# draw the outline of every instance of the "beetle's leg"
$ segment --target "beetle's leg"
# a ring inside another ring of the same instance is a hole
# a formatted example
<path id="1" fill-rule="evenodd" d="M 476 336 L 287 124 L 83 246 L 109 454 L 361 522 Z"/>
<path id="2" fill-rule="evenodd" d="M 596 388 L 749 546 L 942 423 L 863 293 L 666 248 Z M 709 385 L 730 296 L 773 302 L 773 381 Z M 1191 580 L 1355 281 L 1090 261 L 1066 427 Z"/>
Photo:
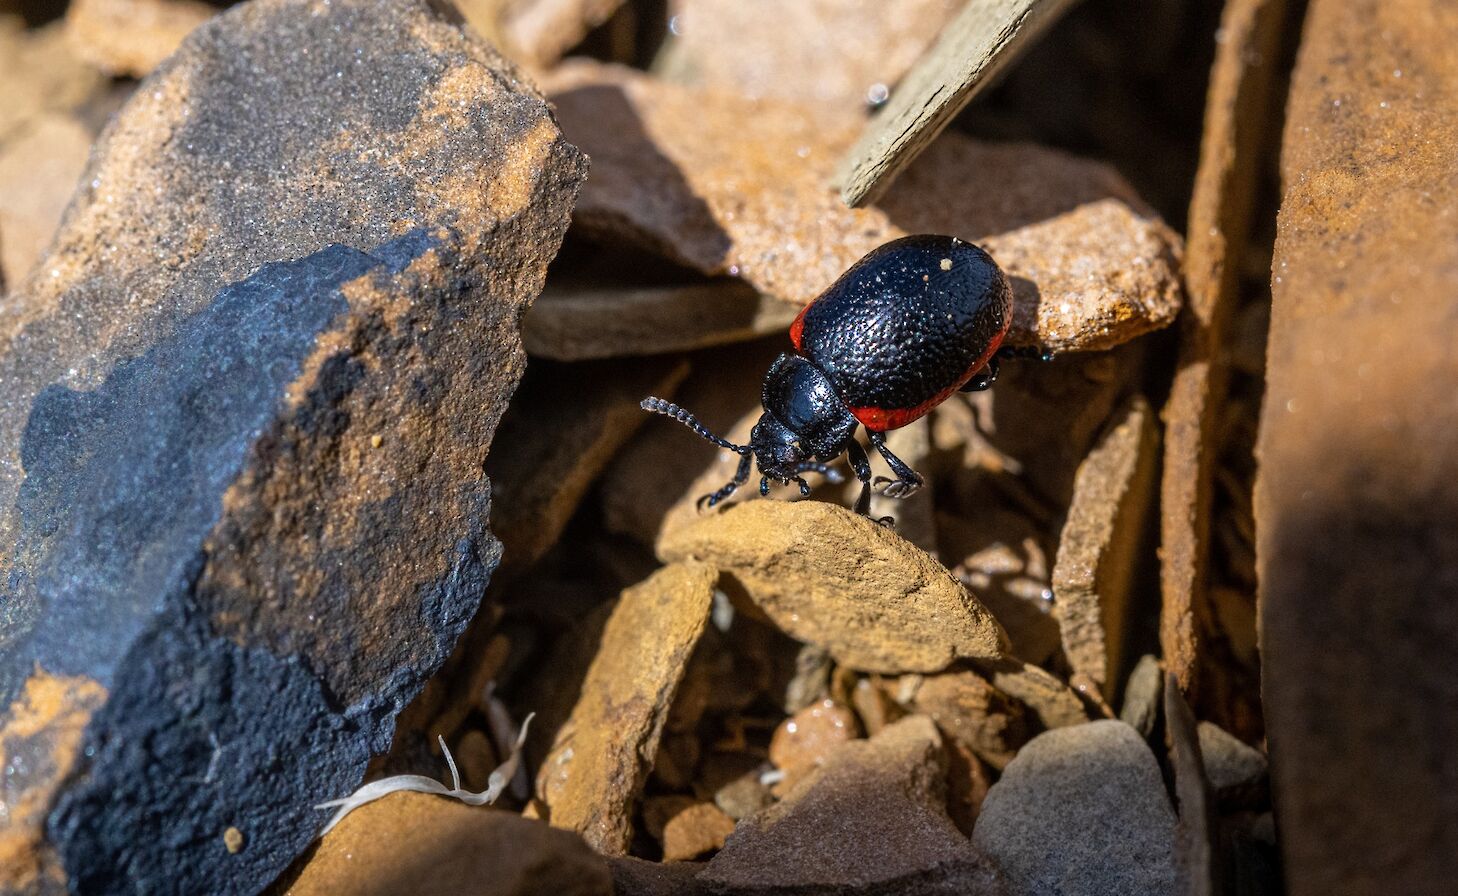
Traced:
<path id="1" fill-rule="evenodd" d="M 862 484 L 860 494 L 854 506 L 855 512 L 862 515 L 869 515 L 869 511 L 871 492 L 871 470 L 868 457 L 858 442 L 853 439 L 847 445 L 848 458 L 857 478 Z"/>
<path id="2" fill-rule="evenodd" d="M 878 476 L 877 483 L 885 482 L 886 486 L 882 492 L 885 496 L 893 498 L 903 498 L 909 496 L 925 484 L 924 478 L 888 449 L 884 433 L 868 430 L 870 442 L 886 461 L 898 478 L 894 481 Z"/>
<path id="3" fill-rule="evenodd" d="M 711 508 L 734 493 L 749 477 L 752 455 L 746 454 L 741 457 L 735 474 L 732 480 L 724 486 L 712 493 L 702 496 L 697 503 L 697 508 L 701 511 L 706 508 Z"/>
<path id="4" fill-rule="evenodd" d="M 999 368 L 997 357 L 995 356 L 988 360 L 984 367 L 970 378 L 958 391 L 971 392 L 983 391 L 991 387 L 995 382 L 998 376 Z"/>
<path id="5" fill-rule="evenodd" d="M 808 497 L 811 493 L 811 489 L 808 483 L 801 477 L 797 475 L 790 478 L 797 483 L 802 497 Z"/>
<path id="6" fill-rule="evenodd" d="M 841 472 L 826 464 L 814 461 L 806 461 L 800 463 L 796 468 L 796 473 L 813 472 L 817 473 L 833 484 L 837 484 L 844 480 Z"/>
<path id="7" fill-rule="evenodd" d="M 759 486 L 759 489 L 761 496 L 768 496 L 769 492 L 769 480 L 767 476 L 762 476 Z"/>

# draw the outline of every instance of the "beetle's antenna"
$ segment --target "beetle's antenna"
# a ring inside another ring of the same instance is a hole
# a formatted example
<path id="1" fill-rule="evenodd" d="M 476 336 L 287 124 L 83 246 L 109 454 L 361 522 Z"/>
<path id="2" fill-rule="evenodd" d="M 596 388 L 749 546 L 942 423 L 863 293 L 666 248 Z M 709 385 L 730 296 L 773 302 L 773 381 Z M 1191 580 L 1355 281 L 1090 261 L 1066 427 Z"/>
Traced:
<path id="1" fill-rule="evenodd" d="M 667 416 L 681 423 L 703 438 L 721 447 L 742 455 L 747 455 L 751 452 L 749 446 L 736 445 L 714 434 L 693 415 L 680 407 L 663 399 L 650 396 L 639 403 L 642 409 Z"/>
<path id="2" fill-rule="evenodd" d="M 837 484 L 844 480 L 840 471 L 826 464 L 813 461 L 805 461 L 797 465 L 795 473 L 813 472 L 820 475 L 833 484 Z"/>

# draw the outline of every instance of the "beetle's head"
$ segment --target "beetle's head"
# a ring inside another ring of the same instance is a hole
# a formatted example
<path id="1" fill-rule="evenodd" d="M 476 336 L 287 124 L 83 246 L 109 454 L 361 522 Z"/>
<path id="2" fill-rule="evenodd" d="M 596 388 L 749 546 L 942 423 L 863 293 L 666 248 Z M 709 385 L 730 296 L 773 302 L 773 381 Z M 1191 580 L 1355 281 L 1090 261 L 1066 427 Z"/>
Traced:
<path id="1" fill-rule="evenodd" d="M 765 412 L 751 432 L 749 444 L 755 456 L 758 468 L 764 476 L 782 484 L 787 484 L 802 471 L 804 463 L 809 459 L 802 451 L 796 434 L 783 424 L 771 412 Z"/>

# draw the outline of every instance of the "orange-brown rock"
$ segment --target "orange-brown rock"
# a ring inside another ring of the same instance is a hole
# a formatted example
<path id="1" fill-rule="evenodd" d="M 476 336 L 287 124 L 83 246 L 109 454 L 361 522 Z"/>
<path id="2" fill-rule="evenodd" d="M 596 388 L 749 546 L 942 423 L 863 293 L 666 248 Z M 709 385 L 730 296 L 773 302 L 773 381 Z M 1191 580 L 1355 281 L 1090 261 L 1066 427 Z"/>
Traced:
<path id="1" fill-rule="evenodd" d="M 1271 323 L 1255 492 L 1263 700 L 1285 877 L 1292 896 L 1443 892 L 1453 889 L 1452 855 L 1458 855 L 1458 712 L 1458 603 L 1458 406 L 1453 399 L 1458 373 L 1458 213 L 1458 161 L 1453 138 L 1458 127 L 1458 8 L 1439 0 L 1315 0 L 1309 5 L 1289 97 L 1281 157 L 1283 194 L 1274 254 Z"/>
<path id="2" fill-rule="evenodd" d="M 909 705 L 914 711 L 930 717 L 947 737 L 964 745 L 980 758 L 998 770 L 1005 767 L 1032 732 L 1024 707 L 996 689 L 984 678 L 969 670 L 957 670 L 924 677 L 915 684 Z"/>
<path id="3" fill-rule="evenodd" d="M 683 351 L 747 340 L 759 335 L 784 332 L 799 310 L 787 304 L 761 294 L 743 282 L 728 277 L 693 284 L 638 286 L 553 286 L 551 281 L 526 317 L 523 336 L 526 349 L 532 356 L 571 361 Z"/>
<path id="4" fill-rule="evenodd" d="M 585 161 L 560 135 L 544 102 L 488 47 L 423 2 L 261 0 L 236 6 L 196 31 L 127 103 L 100 138 L 47 258 L 6 300 L 0 333 L 0 730 L 15 723 L 34 675 L 96 682 L 105 699 L 76 702 L 59 714 L 83 731 L 79 762 L 64 777 L 36 779 L 17 797 L 43 807 L 14 832 L 51 851 L 70 889 L 101 892 L 110 887 L 225 893 L 271 881 L 306 846 L 324 819 L 315 804 L 350 791 L 391 739 L 396 714 L 441 663 L 478 605 L 500 550 L 489 531 L 490 483 L 480 472 L 496 426 L 525 364 L 517 327 L 562 236 Z"/>
<path id="5" fill-rule="evenodd" d="M 854 138 L 859 120 L 823 108 L 749 99 L 724 91 L 678 87 L 618 68 L 574 64 L 555 74 L 548 84 L 565 132 L 594 159 L 594 172 L 575 211 L 576 224 L 603 239 L 645 246 L 704 273 L 738 275 L 761 291 L 798 306 L 812 299 L 869 249 L 910 232 L 945 232 L 981 243 L 1010 274 L 1016 296 L 1010 340 L 1064 351 L 1109 347 L 1171 322 L 1182 301 L 1178 275 L 1179 241 L 1137 198 L 1111 167 L 1026 144 L 986 145 L 954 134 L 944 135 L 873 209 L 848 210 L 826 182 L 836 157 Z"/>
<path id="6" fill-rule="evenodd" d="M 1045 546 L 1046 534 L 1024 513 L 1008 508 L 997 500 L 998 495 L 982 492 L 984 499 L 976 511 L 961 515 L 937 513 L 937 535 L 942 557 L 957 577 L 983 602 L 1008 632 L 1014 655 L 1038 664 L 1048 659 L 1061 645 L 1057 618 L 1052 614 L 1051 550 Z"/>
<path id="7" fill-rule="evenodd" d="M 828 755 L 837 747 L 856 738 L 858 733 L 855 715 L 850 709 L 826 698 L 800 710 L 784 720 L 774 731 L 769 746 L 769 759 L 786 776 L 781 783 L 787 788 L 807 772 L 823 763 Z"/>
<path id="8" fill-rule="evenodd" d="M 53 22 L 38 29 L 28 30 L 19 16 L 0 16 L 0 84 L 4 84 L 4 102 L 0 102 L 0 146 L 16 132 L 14 131 L 44 111 L 73 112 L 95 97 L 105 80 L 101 74 L 78 58 L 69 48 L 62 22 Z"/>
<path id="9" fill-rule="evenodd" d="M 697 877 L 710 891 L 753 892 L 797 891 L 851 893 L 912 892 L 982 894 L 999 893 L 997 873 L 977 855 L 946 814 L 946 756 L 936 726 L 924 716 L 910 716 L 882 730 L 875 738 L 845 743 L 774 806 L 741 821 L 733 836 Z"/>
<path id="10" fill-rule="evenodd" d="M 493 530 L 503 543 L 502 575 L 516 576 L 538 560 L 556 541 L 587 490 L 621 446 L 649 418 L 638 405 L 645 395 L 671 396 L 689 369 L 679 359 L 667 359 L 577 364 L 534 363 L 503 418 L 496 447 L 486 461 L 486 472 L 496 485 L 493 497 L 501 507 L 492 520 Z"/>
<path id="11" fill-rule="evenodd" d="M 864 671 L 894 673 L 940 671 L 958 658 L 1001 658 L 1007 651 L 1006 635 L 993 617 L 942 565 L 889 529 L 844 507 L 815 501 L 795 502 L 761 499 L 737 505 L 664 537 L 659 550 L 664 560 L 700 560 L 714 564 L 782 630 L 796 639 L 824 647 L 841 665 Z"/>
<path id="12" fill-rule="evenodd" d="M 399 791 L 355 810 L 327 835 L 282 892 L 292 896 L 332 896 L 346 893 L 361 896 L 459 896 L 466 893 L 487 896 L 604 896 L 613 892 L 611 875 L 605 862 L 576 836 L 503 810 L 470 806 L 438 796 Z"/>
<path id="13" fill-rule="evenodd" d="M 735 828 L 735 821 L 714 804 L 683 796 L 664 796 L 647 799 L 644 809 L 644 820 L 649 832 L 661 844 L 664 862 L 676 862 L 692 860 L 718 850 Z"/>
<path id="14" fill-rule="evenodd" d="M 551 751 L 541 763 L 538 778 L 538 797 L 545 803 L 552 826 L 578 831 L 599 853 L 625 855 L 632 840 L 634 811 L 687 663 L 707 623 L 717 574 L 713 567 L 698 562 L 669 565 L 641 583 L 623 592 L 606 624 L 571 715 L 556 734 Z"/>
<path id="15" fill-rule="evenodd" d="M 79 121 L 70 115 L 56 112 L 42 112 L 30 119 L 7 139 L 0 140 L 0 275 L 0 291 L 7 284 L 17 287 L 42 256 L 58 225 L 85 166 L 91 145 L 92 135 Z"/>
<path id="16" fill-rule="evenodd" d="M 1075 673 L 1081 673 L 1107 694 L 1111 692 L 1123 661 L 1131 620 L 1131 596 L 1145 539 L 1146 523 L 1153 504 L 1159 433 L 1149 405 L 1138 396 L 1115 413 L 1111 426 L 1078 469 L 1073 498 L 1062 530 L 1052 580 L 1064 652 Z"/>
<path id="17" fill-rule="evenodd" d="M 1219 450 L 1218 427 L 1228 388 L 1227 355 L 1233 353 L 1231 319 L 1240 300 L 1240 281 L 1255 196 L 1265 159 L 1260 146 L 1271 139 L 1279 97 L 1275 96 L 1281 34 L 1289 18 L 1286 0 L 1234 0 L 1225 4 L 1206 102 L 1200 162 L 1191 199 L 1184 269 L 1188 303 L 1179 323 L 1179 361 L 1162 415 L 1165 432 L 1160 504 L 1161 646 L 1164 661 L 1203 716 L 1259 716 L 1258 707 L 1237 713 L 1229 705 L 1238 701 L 1248 706 L 1257 696 L 1232 694 L 1231 669 L 1239 664 L 1225 650 L 1231 640 L 1212 605 L 1209 576 L 1215 456 Z M 1264 359 L 1264 344 L 1258 345 L 1258 358 Z"/>
<path id="18" fill-rule="evenodd" d="M 666 51 L 668 59 L 655 64 L 668 78 L 685 83 L 731 89 L 751 98 L 774 97 L 839 107 L 850 112 L 881 102 L 962 5 L 958 0 L 812 0 L 787 4 L 773 0 L 675 0 L 670 6 L 673 36 Z"/>
<path id="19" fill-rule="evenodd" d="M 217 7 L 195 0 L 75 0 L 66 9 L 66 36 L 78 57 L 109 75 L 141 78 L 149 73 L 178 47 L 185 36 L 216 13 Z"/>

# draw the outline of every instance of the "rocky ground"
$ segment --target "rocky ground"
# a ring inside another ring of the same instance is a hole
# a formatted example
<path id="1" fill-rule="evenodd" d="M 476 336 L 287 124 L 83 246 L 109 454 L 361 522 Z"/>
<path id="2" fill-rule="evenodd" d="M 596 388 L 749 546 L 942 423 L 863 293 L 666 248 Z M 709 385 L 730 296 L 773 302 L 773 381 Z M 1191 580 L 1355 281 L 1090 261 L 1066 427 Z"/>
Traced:
<path id="1" fill-rule="evenodd" d="M 1458 231 L 1458 15 L 1434 0 L 960 4 L 949 0 L 402 0 L 0 0 L 0 893 L 961 894 L 1449 894 L 1458 839 L 1458 646 L 1453 309 Z M 957 395 L 889 439 L 928 487 L 854 515 L 855 481 L 698 508 L 739 460 L 638 406 L 650 393 L 683 404 L 724 437 L 743 443 L 760 412 L 759 382 L 797 312 L 862 254 L 900 235 L 953 233 L 988 248 L 1014 286 L 1010 343 L 1051 351 L 1053 361 L 1007 361 L 993 390 Z M 968 48 L 1007 44 L 1001 77 L 983 89 Z M 896 149 L 874 138 L 887 121 L 915 121 Z M 947 127 L 905 105 L 930 90 Z"/>

